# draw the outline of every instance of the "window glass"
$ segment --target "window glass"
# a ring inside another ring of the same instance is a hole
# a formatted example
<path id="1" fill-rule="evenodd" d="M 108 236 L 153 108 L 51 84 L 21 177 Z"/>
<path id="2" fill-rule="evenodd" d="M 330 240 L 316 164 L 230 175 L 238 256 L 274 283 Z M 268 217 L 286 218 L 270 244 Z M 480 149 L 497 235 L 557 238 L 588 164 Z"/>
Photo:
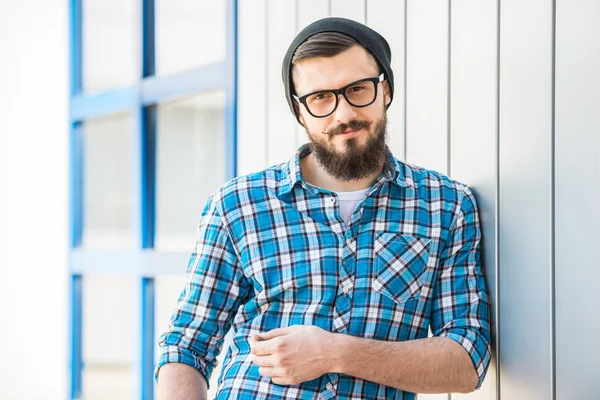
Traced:
<path id="1" fill-rule="evenodd" d="M 129 0 L 83 0 L 82 40 L 83 84 L 85 92 L 92 92 L 134 83 L 136 76 L 136 57 L 140 46 L 136 41 L 136 16 L 135 9 L 137 1 Z"/>
<path id="2" fill-rule="evenodd" d="M 138 343 L 134 343 L 134 324 L 136 320 L 134 310 L 133 294 L 135 290 L 136 279 L 131 277 L 86 275 L 83 279 L 83 361 L 82 380 L 83 398 L 87 400 L 129 400 L 135 398 L 135 390 L 134 357 Z"/>
<path id="3" fill-rule="evenodd" d="M 156 225 L 155 248 L 162 250 L 189 251 L 195 242 L 196 228 L 204 205 L 209 195 L 221 186 L 225 180 L 224 109 L 225 94 L 222 90 L 194 96 L 158 105 L 157 114 L 156 189 Z"/>
<path id="4" fill-rule="evenodd" d="M 100 249 L 119 249 L 135 247 L 136 239 L 133 233 L 133 191 L 134 181 L 132 160 L 134 155 L 133 148 L 132 117 L 130 113 L 121 113 L 103 117 L 86 120 L 83 125 L 83 175 L 84 179 L 83 218 L 84 224 L 82 242 L 82 247 Z"/>
<path id="5" fill-rule="evenodd" d="M 155 14 L 156 18 L 155 40 L 156 44 L 156 75 L 167 75 L 198 67 L 204 65 L 224 60 L 226 53 L 226 0 L 203 1 L 189 0 L 156 0 Z"/>

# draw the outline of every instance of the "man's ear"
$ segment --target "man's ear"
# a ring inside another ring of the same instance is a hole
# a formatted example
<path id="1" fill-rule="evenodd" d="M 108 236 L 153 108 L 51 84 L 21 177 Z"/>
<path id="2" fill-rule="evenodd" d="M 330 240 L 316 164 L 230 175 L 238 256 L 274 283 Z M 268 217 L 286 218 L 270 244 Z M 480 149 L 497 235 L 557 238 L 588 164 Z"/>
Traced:
<path id="1" fill-rule="evenodd" d="M 385 79 L 382 83 L 384 91 L 384 101 L 386 108 L 391 102 L 391 100 L 389 82 L 386 80 Z"/>

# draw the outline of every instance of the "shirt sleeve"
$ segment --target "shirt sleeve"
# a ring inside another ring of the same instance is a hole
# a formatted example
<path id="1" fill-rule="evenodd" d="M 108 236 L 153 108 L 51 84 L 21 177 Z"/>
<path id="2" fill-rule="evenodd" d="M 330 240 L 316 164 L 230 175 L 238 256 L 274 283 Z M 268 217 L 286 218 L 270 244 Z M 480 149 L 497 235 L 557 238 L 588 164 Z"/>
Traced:
<path id="1" fill-rule="evenodd" d="M 180 295 L 175 309 L 171 317 L 168 330 L 159 337 L 160 356 L 155 370 L 155 379 L 158 379 L 159 370 L 164 364 L 173 362 L 187 364 L 199 370 L 205 378 L 208 386 L 213 369 L 217 363 L 216 359 L 221 349 L 224 337 L 231 326 L 232 320 L 248 291 L 247 281 L 242 271 L 233 245 L 229 236 L 228 231 L 212 197 L 205 204 L 198 227 L 198 235 L 195 248 L 189 261 L 184 289 Z"/>
<path id="2" fill-rule="evenodd" d="M 471 358 L 479 378 L 477 389 L 481 386 L 491 360 L 490 343 L 490 312 L 485 281 L 482 273 L 480 252 L 481 232 L 476 201 L 470 189 L 465 187 L 458 212 L 453 219 L 446 245 L 441 254 L 439 274 L 434 287 L 432 311 L 432 332 L 434 336 L 448 337 L 462 345 Z"/>

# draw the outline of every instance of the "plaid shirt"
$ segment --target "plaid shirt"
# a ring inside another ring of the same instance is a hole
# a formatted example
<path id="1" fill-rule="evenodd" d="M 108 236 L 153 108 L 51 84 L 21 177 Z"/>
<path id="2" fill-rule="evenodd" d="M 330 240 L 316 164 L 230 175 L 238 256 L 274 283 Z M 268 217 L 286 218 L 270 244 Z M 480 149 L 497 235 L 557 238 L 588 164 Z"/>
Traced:
<path id="1" fill-rule="evenodd" d="M 289 162 L 229 182 L 209 198 L 202 214 L 196 246 L 189 263 L 186 284 L 172 317 L 170 327 L 160 338 L 161 353 L 157 368 L 168 362 L 184 363 L 195 367 L 209 380 L 226 333 L 233 326 L 233 341 L 227 352 L 217 391 L 217 399 L 330 399 L 334 398 L 375 399 L 415 399 L 415 394 L 343 374 L 330 373 L 298 385 L 285 386 L 273 384 L 270 377 L 262 377 L 250 359 L 249 338 L 255 333 L 292 325 L 316 325 L 328 331 L 384 341 L 402 341 L 428 337 L 429 327 L 435 336 L 447 337 L 461 344 L 470 356 L 482 383 L 490 360 L 490 316 L 485 284 L 480 265 L 480 228 L 475 198 L 467 186 L 438 173 L 401 162 L 389 154 L 383 171 L 358 206 L 348 225 L 340 218 L 337 195 L 333 192 L 310 185 L 301 178 L 300 159 L 310 153 L 310 146 L 303 146 Z"/>

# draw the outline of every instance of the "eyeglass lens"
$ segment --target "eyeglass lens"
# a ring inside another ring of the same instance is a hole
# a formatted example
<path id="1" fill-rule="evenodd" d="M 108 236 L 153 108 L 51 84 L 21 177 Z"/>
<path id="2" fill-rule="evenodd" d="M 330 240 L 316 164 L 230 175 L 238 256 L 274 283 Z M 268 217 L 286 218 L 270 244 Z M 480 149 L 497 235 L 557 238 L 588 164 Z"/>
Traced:
<path id="1" fill-rule="evenodd" d="M 346 99 L 352 106 L 361 107 L 373 102 L 375 97 L 375 84 L 371 81 L 362 81 L 346 88 L 344 93 Z M 321 92 L 315 93 L 306 98 L 306 104 L 312 114 L 316 116 L 324 116 L 332 113 L 336 106 L 337 102 L 337 97 L 334 92 L 323 91 L 325 92 Z"/>

